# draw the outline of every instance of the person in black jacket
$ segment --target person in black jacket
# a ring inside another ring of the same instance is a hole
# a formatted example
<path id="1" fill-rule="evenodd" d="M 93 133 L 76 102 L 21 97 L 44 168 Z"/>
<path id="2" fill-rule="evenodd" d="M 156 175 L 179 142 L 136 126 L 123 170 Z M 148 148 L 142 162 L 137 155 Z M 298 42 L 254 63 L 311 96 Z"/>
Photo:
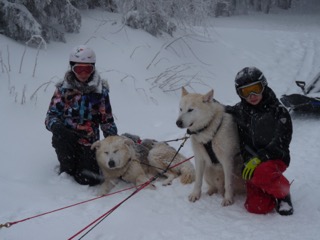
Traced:
<path id="1" fill-rule="evenodd" d="M 250 212 L 260 214 L 265 214 L 270 212 L 275 208 L 280 215 L 289 215 L 293 214 L 293 208 L 290 195 L 290 183 L 283 175 L 290 162 L 290 155 L 289 146 L 292 136 L 292 123 L 290 115 L 286 108 L 281 105 L 274 92 L 268 85 L 267 81 L 263 73 L 255 67 L 246 67 L 237 73 L 235 81 L 236 92 L 242 100 L 234 106 L 226 106 L 226 111 L 233 115 L 238 127 L 241 153 L 244 161 L 242 176 L 246 181 L 247 197 L 245 204 L 245 208 Z"/>

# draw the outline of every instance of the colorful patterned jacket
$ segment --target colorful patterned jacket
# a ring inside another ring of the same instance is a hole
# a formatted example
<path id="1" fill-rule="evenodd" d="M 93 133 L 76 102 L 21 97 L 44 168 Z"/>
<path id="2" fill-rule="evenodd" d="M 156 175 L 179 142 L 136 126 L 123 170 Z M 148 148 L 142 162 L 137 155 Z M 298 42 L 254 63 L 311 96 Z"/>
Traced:
<path id="1" fill-rule="evenodd" d="M 64 80 L 56 85 L 56 89 L 51 100 L 49 108 L 46 115 L 45 124 L 46 128 L 50 131 L 53 124 L 58 122 L 62 123 L 67 127 L 77 132 L 83 138 L 80 138 L 79 143 L 84 145 L 88 145 L 100 139 L 99 129 L 99 125 L 103 133 L 104 137 L 117 134 L 117 128 L 112 114 L 112 110 L 109 97 L 109 87 L 107 81 L 101 79 L 98 73 L 95 72 L 90 78 L 87 84 L 84 84 L 76 80 L 74 74 L 70 71 L 68 71 L 65 76 Z"/>

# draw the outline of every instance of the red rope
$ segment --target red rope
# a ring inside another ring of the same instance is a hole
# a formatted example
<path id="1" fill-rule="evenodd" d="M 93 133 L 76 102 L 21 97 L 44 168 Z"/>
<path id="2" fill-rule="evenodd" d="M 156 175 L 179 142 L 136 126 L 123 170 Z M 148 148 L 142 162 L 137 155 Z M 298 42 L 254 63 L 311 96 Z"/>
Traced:
<path id="1" fill-rule="evenodd" d="M 179 165 L 180 165 L 185 162 L 190 160 L 195 156 L 192 156 L 176 164 L 171 166 L 169 169 L 171 169 Z"/>
<path id="2" fill-rule="evenodd" d="M 30 217 L 20 220 L 12 222 L 8 222 L 5 224 L 1 224 L 0 226 L 2 227 L 6 227 L 8 228 L 15 224 L 19 223 L 35 218 L 43 216 L 49 214 L 59 211 L 76 206 L 82 204 L 89 202 L 105 197 L 109 196 L 125 191 L 129 190 L 136 187 L 132 187 L 124 189 L 111 193 L 107 194 L 94 198 L 80 202 L 70 205 L 60 208 L 50 211 L 46 212 Z"/>
<path id="3" fill-rule="evenodd" d="M 107 216 L 120 206 L 127 200 L 145 187 L 157 178 L 154 175 L 150 180 L 145 183 L 138 186 L 135 186 L 127 188 L 111 193 L 107 194 L 94 198 L 80 202 L 60 208 L 50 211 L 46 212 L 30 217 L 16 221 L 12 222 L 8 222 L 4 224 L 0 224 L 0 230 L 3 226 L 4 227 L 8 228 L 16 224 L 29 220 L 49 214 L 63 210 L 69 208 L 82 204 L 93 201 L 98 199 L 116 194 L 125 191 L 135 188 L 137 188 L 134 192 L 125 199 L 118 204 L 107 212 L 101 216 L 78 233 L 72 237 L 69 239 L 71 239 L 79 234 L 89 227 L 102 218 Z M 172 166 L 169 169 L 173 168 L 193 158 L 193 156 L 187 159 Z"/>
<path id="4" fill-rule="evenodd" d="M 72 240 L 73 239 L 81 233 L 87 229 L 91 226 L 96 223 L 98 224 L 100 219 L 102 221 L 104 218 L 108 216 L 119 207 L 126 201 L 140 191 L 147 186 L 153 181 L 157 178 L 153 177 L 143 184 L 139 185 L 139 187 L 131 194 L 123 200 L 108 211 L 102 215 L 85 227 L 78 232 L 74 235 L 72 237 L 68 238 L 68 240 Z M 86 234 L 90 232 L 90 230 L 84 235 L 83 235 L 80 239 L 86 235 Z"/>
<path id="5" fill-rule="evenodd" d="M 102 215 L 85 227 L 78 232 L 67 240 L 71 240 L 73 239 L 81 233 L 93 225 L 95 225 L 83 235 L 79 239 L 79 240 L 83 238 L 86 235 L 96 226 L 107 217 L 114 211 L 130 198 L 147 186 L 152 182 L 158 178 L 161 174 L 159 174 L 157 175 L 152 177 L 147 181 L 139 186 L 137 188 L 134 192 L 127 197 L 118 204 Z M 171 169 L 193 158 L 193 156 L 186 159 L 168 168 L 169 169 Z"/>

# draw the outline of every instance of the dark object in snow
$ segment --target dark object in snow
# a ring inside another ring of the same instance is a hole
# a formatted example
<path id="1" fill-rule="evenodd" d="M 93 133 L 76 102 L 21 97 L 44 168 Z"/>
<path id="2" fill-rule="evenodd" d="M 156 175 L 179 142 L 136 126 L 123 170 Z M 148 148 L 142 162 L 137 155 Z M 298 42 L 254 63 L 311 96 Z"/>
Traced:
<path id="1" fill-rule="evenodd" d="M 298 94 L 298 93 L 287 95 L 283 95 L 280 99 L 284 106 L 288 108 L 291 112 L 291 110 L 297 113 L 301 113 L 320 114 L 320 73 L 318 73 L 315 78 L 311 81 L 311 83 L 307 85 L 306 82 L 302 81 L 296 81 L 297 86 L 299 86 L 302 90 L 303 94 Z"/>
<path id="2" fill-rule="evenodd" d="M 281 199 L 277 199 L 276 210 L 279 214 L 283 216 L 287 216 L 292 215 L 294 211 L 292 203 L 290 194 L 285 197 L 286 198 Z"/>

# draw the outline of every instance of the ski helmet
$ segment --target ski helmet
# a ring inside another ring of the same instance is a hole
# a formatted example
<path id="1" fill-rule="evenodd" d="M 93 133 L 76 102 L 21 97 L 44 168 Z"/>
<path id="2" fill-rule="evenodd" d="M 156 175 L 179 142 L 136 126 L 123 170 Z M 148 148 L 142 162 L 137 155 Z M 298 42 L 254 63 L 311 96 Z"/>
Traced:
<path id="1" fill-rule="evenodd" d="M 75 63 L 88 63 L 95 64 L 96 60 L 96 56 L 94 51 L 92 49 L 85 45 L 80 45 L 76 47 L 71 51 L 69 59 L 71 65 Z"/>
<path id="2" fill-rule="evenodd" d="M 258 68 L 254 67 L 246 67 L 237 73 L 237 74 L 235 78 L 235 86 L 237 90 L 238 88 L 255 82 L 259 82 L 259 80 L 262 84 L 264 88 L 265 87 L 267 86 L 267 81 L 264 75 Z"/>

